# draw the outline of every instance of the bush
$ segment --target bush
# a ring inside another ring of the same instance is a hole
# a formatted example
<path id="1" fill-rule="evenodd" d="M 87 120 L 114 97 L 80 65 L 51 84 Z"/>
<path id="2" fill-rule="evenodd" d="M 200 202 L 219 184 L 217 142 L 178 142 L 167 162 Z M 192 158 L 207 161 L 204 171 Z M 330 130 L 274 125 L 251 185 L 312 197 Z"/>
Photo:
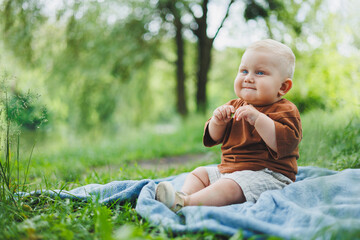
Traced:
<path id="1" fill-rule="evenodd" d="M 304 96 L 299 93 L 295 93 L 295 94 L 289 96 L 288 99 L 294 103 L 297 107 L 300 112 L 301 113 L 310 112 L 311 110 L 318 109 L 322 109 L 322 110 L 326 109 L 326 102 L 324 98 L 311 92 L 310 92 Z"/>
<path id="2" fill-rule="evenodd" d="M 35 130 L 40 127 L 40 125 L 47 123 L 48 113 L 46 107 L 37 102 L 39 96 L 32 93 L 29 91 L 25 94 L 18 92 L 14 92 L 10 95 L 8 100 L 9 104 L 8 114 L 12 119 L 12 121 L 22 128 L 29 130 Z"/>
<path id="3" fill-rule="evenodd" d="M 33 109 L 31 106 L 35 99 L 30 92 L 22 97 L 20 97 L 9 91 L 9 88 L 7 84 L 9 79 L 7 75 L 3 75 L 0 87 L 0 115 L 1 147 L 2 157 L 0 154 L 0 204 L 4 203 L 9 209 L 13 207 L 20 211 L 23 205 L 16 193 L 20 191 L 22 192 L 26 191 L 28 172 L 34 146 L 31 151 L 30 156 L 23 164 L 20 160 L 20 127 L 24 123 L 20 121 L 25 117 L 32 122 L 31 126 L 35 129 L 41 125 L 46 119 L 43 115 L 35 121 L 35 117 L 28 117 L 33 115 Z M 32 110 L 29 114 L 29 109 L 32 109 Z"/>

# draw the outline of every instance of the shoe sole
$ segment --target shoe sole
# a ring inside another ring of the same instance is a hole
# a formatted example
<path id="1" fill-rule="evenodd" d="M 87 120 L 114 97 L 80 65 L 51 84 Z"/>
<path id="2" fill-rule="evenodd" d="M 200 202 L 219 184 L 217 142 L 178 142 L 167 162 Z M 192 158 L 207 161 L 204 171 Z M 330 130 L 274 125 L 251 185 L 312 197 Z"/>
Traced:
<path id="1" fill-rule="evenodd" d="M 175 199 L 175 193 L 172 186 L 170 182 L 163 182 L 159 183 L 156 189 L 155 199 L 158 201 L 162 202 L 164 204 L 169 208 L 170 208 L 173 206 Z"/>

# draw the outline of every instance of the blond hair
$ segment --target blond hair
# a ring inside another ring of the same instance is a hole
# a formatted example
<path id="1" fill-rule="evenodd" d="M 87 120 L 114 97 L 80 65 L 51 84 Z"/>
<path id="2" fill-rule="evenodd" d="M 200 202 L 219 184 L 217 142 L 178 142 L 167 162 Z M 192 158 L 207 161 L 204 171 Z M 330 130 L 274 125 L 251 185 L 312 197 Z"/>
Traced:
<path id="1" fill-rule="evenodd" d="M 295 68 L 295 56 L 293 52 L 289 47 L 284 44 L 274 40 L 270 39 L 264 39 L 266 40 L 261 40 L 253 43 L 249 46 L 248 46 L 246 50 L 264 50 L 269 51 L 275 54 L 279 57 L 280 57 L 282 65 L 284 66 L 287 76 L 288 77 L 292 79 L 294 74 Z"/>

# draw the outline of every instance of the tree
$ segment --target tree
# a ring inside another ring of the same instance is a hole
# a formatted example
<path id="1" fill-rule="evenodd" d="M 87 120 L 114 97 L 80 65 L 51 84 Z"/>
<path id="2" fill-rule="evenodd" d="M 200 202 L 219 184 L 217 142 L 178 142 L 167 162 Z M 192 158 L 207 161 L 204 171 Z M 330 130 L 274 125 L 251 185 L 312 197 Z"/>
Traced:
<path id="1" fill-rule="evenodd" d="M 184 0 L 179 0 L 175 1 L 169 0 L 159 0 L 157 7 L 159 10 L 163 20 L 172 24 L 175 31 L 176 52 L 177 54 L 176 66 L 177 96 L 177 110 L 182 115 L 186 115 L 187 112 L 185 92 L 184 49 L 184 39 L 183 30 L 190 30 L 198 40 L 197 47 L 197 87 L 196 99 L 197 111 L 204 112 L 206 108 L 206 85 L 208 81 L 208 74 L 211 64 L 211 51 L 213 47 L 213 43 L 229 14 L 229 9 L 235 0 L 231 0 L 229 1 L 226 13 L 214 36 L 209 37 L 207 33 L 208 23 L 207 24 L 208 12 L 208 6 L 209 0 L 197 1 L 196 2 Z M 194 6 L 202 8 L 202 17 L 196 17 L 196 15 L 193 11 Z M 192 17 L 192 23 L 183 23 L 182 17 L 187 15 Z"/>
<path id="2" fill-rule="evenodd" d="M 2 24 L 2 31 L 4 35 L 3 38 L 6 45 L 9 48 L 22 60 L 22 62 L 27 64 L 33 62 L 33 52 L 32 48 L 33 40 L 33 32 L 38 28 L 40 24 L 44 22 L 46 18 L 41 14 L 42 5 L 39 1 L 29 0 L 4 0 L 0 6 L 0 17 Z"/>
<path id="3" fill-rule="evenodd" d="M 198 50 L 197 77 L 197 90 L 196 95 L 197 111 L 202 112 L 206 112 L 207 102 L 206 88 L 208 80 L 208 73 L 210 69 L 211 65 L 211 53 L 213 46 L 214 41 L 216 38 L 224 23 L 229 15 L 229 11 L 231 6 L 234 2 L 234 0 L 230 0 L 227 6 L 226 13 L 221 22 L 214 36 L 210 37 L 207 32 L 208 26 L 207 17 L 208 19 L 208 6 L 209 0 L 203 0 L 200 4 L 202 10 L 202 14 L 200 17 L 196 17 L 196 16 L 192 9 L 190 4 L 188 5 L 188 9 L 192 16 L 196 24 L 191 26 L 197 26 L 192 28 L 191 29 L 198 40 L 197 46 Z"/>
<path id="4" fill-rule="evenodd" d="M 165 18 L 171 14 L 171 22 L 176 30 L 175 40 L 176 38 L 178 59 L 177 64 L 177 69 L 178 75 L 177 80 L 178 84 L 184 84 L 185 81 L 182 68 L 184 63 L 181 61 L 184 57 L 183 44 L 181 31 L 190 30 L 197 41 L 197 63 L 196 104 L 198 112 L 205 112 L 207 105 L 207 97 L 206 92 L 208 80 L 208 73 L 211 67 L 211 63 L 213 44 L 229 15 L 231 7 L 236 0 L 229 0 L 226 4 L 226 11 L 218 27 L 216 32 L 213 36 L 209 36 L 208 31 L 208 7 L 211 0 L 200 0 L 196 1 L 182 0 L 173 1 L 167 0 L 159 0 L 158 6 L 164 13 Z M 310 1 L 305 0 L 298 3 L 276 0 L 267 0 L 263 1 L 253 0 L 246 0 L 244 7 L 243 14 L 246 21 L 253 19 L 257 21 L 262 20 L 266 23 L 269 38 L 277 38 L 272 30 L 278 26 L 283 26 L 280 32 L 290 30 L 291 35 L 298 36 L 302 33 L 302 24 L 296 18 L 303 3 L 308 5 L 315 11 L 319 6 L 322 0 Z M 182 18 L 189 15 L 193 18 L 189 23 L 183 23 Z M 201 9 L 201 14 L 195 14 L 195 10 Z M 285 39 L 282 38 L 277 40 L 283 41 Z M 178 99 L 179 102 L 186 100 Z M 181 93 L 177 96 L 184 96 Z"/>
<path id="5" fill-rule="evenodd" d="M 19 68 L 25 68 L 29 72 L 34 71 L 41 72 L 40 79 L 30 79 L 43 83 L 44 92 L 51 97 L 51 101 L 58 102 L 55 107 L 56 120 L 65 122 L 76 129 L 95 127 L 114 121 L 115 115 L 121 112 L 128 117 L 128 122 L 138 124 L 143 120 L 143 116 L 151 113 L 151 103 L 149 99 L 148 78 L 147 73 L 153 59 L 157 58 L 158 46 L 157 37 L 145 38 L 148 32 L 147 25 L 151 21 L 153 12 L 144 10 L 152 8 L 147 2 L 109 1 L 104 2 L 88 0 L 63 1 L 56 10 L 56 21 L 47 21 L 42 14 L 47 13 L 43 8 L 49 3 L 33 0 L 0 0 L 1 39 L 7 51 L 12 52 L 16 61 L 21 60 Z"/>
<path id="6" fill-rule="evenodd" d="M 177 58 L 175 62 L 176 68 L 176 95 L 177 97 L 176 102 L 177 112 L 183 116 L 186 116 L 188 112 L 186 100 L 185 84 L 185 80 L 184 59 L 185 54 L 184 47 L 184 40 L 183 33 L 184 25 L 181 20 L 181 17 L 183 13 L 183 4 L 178 1 L 178 2 L 170 0 L 159 0 L 157 7 L 160 12 L 160 16 L 162 17 L 163 21 L 172 23 L 175 29 L 175 36 L 176 54 Z"/>
<path id="7" fill-rule="evenodd" d="M 155 36 L 148 41 L 144 35 L 148 33 L 147 25 L 150 21 L 151 15 L 146 13 L 145 8 L 148 5 L 134 2 L 129 3 L 118 1 L 101 2 L 95 1 L 75 1 L 69 6 L 64 6 L 64 10 L 60 10 L 59 19 L 66 23 L 65 38 L 66 48 L 56 57 L 52 77 L 49 81 L 56 82 L 56 86 L 61 86 L 66 90 L 61 93 L 68 96 L 68 108 L 75 126 L 92 127 L 111 121 L 115 112 L 127 112 L 131 108 L 131 114 L 126 114 L 132 123 L 137 124 L 141 121 L 142 116 L 152 110 L 149 106 L 150 102 L 147 98 L 148 94 L 146 73 L 153 59 L 157 57 L 157 40 Z M 108 20 L 113 13 L 113 8 L 120 12 L 127 9 L 132 10 L 125 18 L 115 17 L 110 24 Z M 59 87 L 55 91 L 59 94 Z"/>

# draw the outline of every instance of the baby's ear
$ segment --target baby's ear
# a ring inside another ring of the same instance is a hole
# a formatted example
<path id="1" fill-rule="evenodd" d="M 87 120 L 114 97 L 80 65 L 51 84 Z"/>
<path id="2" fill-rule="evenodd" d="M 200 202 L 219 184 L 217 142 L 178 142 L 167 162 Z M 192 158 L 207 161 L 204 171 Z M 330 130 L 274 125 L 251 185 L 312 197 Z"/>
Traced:
<path id="1" fill-rule="evenodd" d="M 278 95 L 280 96 L 284 96 L 292 87 L 292 79 L 288 78 L 282 83 L 282 84 L 279 90 Z"/>

